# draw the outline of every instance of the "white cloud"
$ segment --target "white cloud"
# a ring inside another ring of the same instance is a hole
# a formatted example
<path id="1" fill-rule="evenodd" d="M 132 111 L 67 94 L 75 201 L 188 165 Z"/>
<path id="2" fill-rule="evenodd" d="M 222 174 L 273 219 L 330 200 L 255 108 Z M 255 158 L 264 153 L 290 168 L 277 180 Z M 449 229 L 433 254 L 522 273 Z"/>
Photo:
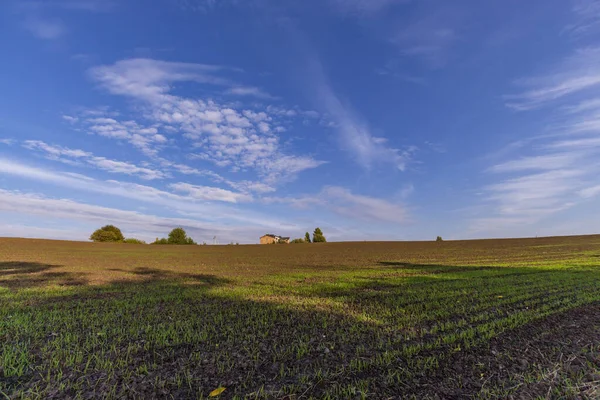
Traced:
<path id="1" fill-rule="evenodd" d="M 600 185 L 595 185 L 597 186 L 588 187 L 584 189 L 583 189 L 578 193 L 584 198 L 591 198 L 600 195 Z"/>
<path id="2" fill-rule="evenodd" d="M 160 101 L 171 89 L 170 84 L 185 81 L 193 81 L 199 83 L 223 86 L 233 86 L 232 81 L 214 75 L 226 67 L 212 65 L 162 61 L 150 59 L 138 58 L 119 61 L 112 65 L 98 66 L 90 69 L 91 76 L 110 92 L 119 95 L 124 95 L 148 101 Z"/>
<path id="3" fill-rule="evenodd" d="M 362 219 L 368 221 L 376 221 L 390 223 L 406 223 L 408 220 L 407 212 L 404 206 L 392 203 L 383 199 L 354 194 L 349 190 L 345 188 L 334 186 L 329 186 L 324 188 L 321 194 L 328 202 L 330 209 L 335 212 L 346 217 Z"/>
<path id="4" fill-rule="evenodd" d="M 556 141 L 546 145 L 545 147 L 551 149 L 578 150 L 582 150 L 600 147 L 600 137 L 594 137 L 592 138 L 582 138 L 563 140 Z"/>
<path id="5" fill-rule="evenodd" d="M 144 180 L 162 179 L 169 176 L 161 171 L 149 168 L 143 167 L 127 162 L 108 159 L 104 157 L 95 156 L 91 153 L 78 149 L 72 149 L 60 146 L 50 145 L 42 141 L 28 140 L 23 142 L 23 146 L 29 149 L 43 152 L 46 158 L 72 165 L 84 163 L 90 166 L 109 172 L 137 176 Z"/>
<path id="6" fill-rule="evenodd" d="M 366 168 L 370 168 L 377 164 L 392 164 L 399 170 L 404 171 L 417 147 L 412 146 L 402 149 L 395 148 L 388 146 L 386 139 L 374 136 L 371 132 L 366 122 L 337 96 L 332 89 L 325 75 L 318 59 L 313 59 L 311 64 L 315 88 L 314 92 L 316 99 L 334 122 L 335 128 L 339 134 L 342 147 L 353 154 L 359 164 Z"/>
<path id="7" fill-rule="evenodd" d="M 100 110 L 86 110 L 81 117 L 70 117 L 68 121 L 72 123 L 77 130 L 83 130 L 88 133 L 97 135 L 113 139 L 126 141 L 146 155 L 150 157 L 155 157 L 168 141 L 167 137 L 159 132 L 157 125 L 143 126 L 132 120 L 121 121 L 115 120 L 116 116 L 111 112 Z M 163 129 L 165 132 L 169 129 Z"/>
<path id="8" fill-rule="evenodd" d="M 9 145 L 9 146 L 15 143 L 15 141 L 14 139 L 2 138 L 4 139 L 0 139 L 0 144 Z"/>
<path id="9" fill-rule="evenodd" d="M 492 166 L 488 171 L 496 174 L 509 172 L 512 177 L 484 187 L 482 191 L 484 201 L 489 207 L 487 215 L 472 220 L 472 228 L 488 231 L 517 225 L 522 226 L 533 225 L 550 216 L 579 204 L 586 198 L 595 196 L 600 179 L 600 163 L 598 159 L 600 152 L 600 104 L 595 94 L 587 90 L 600 83 L 600 75 L 595 75 L 593 59 L 600 61 L 600 50 L 587 48 L 577 51 L 575 55 L 559 65 L 552 74 L 523 81 L 532 86 L 529 91 L 514 97 L 518 101 L 507 106 L 521 110 L 526 110 L 548 105 L 559 99 L 569 100 L 569 95 L 579 92 L 574 104 L 559 104 L 553 114 L 553 121 L 562 121 L 554 125 L 552 135 L 539 136 L 530 141 L 532 155 L 512 159 Z M 524 145 L 512 150 L 525 151 Z M 488 226 L 493 222 L 497 227 Z"/>
<path id="10" fill-rule="evenodd" d="M 25 22 L 25 28 L 31 32 L 35 36 L 41 39 L 50 40 L 57 39 L 64 35 L 67 31 L 64 25 L 60 20 L 56 20 L 44 19 L 36 17 L 28 17 Z"/>
<path id="11" fill-rule="evenodd" d="M 516 172 L 530 170 L 552 170 L 569 166 L 581 159 L 581 155 L 576 153 L 560 153 L 558 154 L 554 154 L 539 156 L 525 157 L 496 165 L 490 168 L 490 171 L 495 172 Z"/>
<path id="12" fill-rule="evenodd" d="M 341 12 L 346 13 L 364 15 L 383 11 L 395 4 L 405 2 L 408 0 L 329 0 L 329 2 L 334 9 Z"/>
<path id="13" fill-rule="evenodd" d="M 457 27 L 461 25 L 462 15 L 458 7 L 449 6 L 444 3 L 438 3 L 433 11 L 430 2 L 424 2 L 415 5 L 414 14 L 408 23 L 398 24 L 398 28 L 390 38 L 391 43 L 396 44 L 402 56 L 414 58 L 430 68 L 441 68 L 448 62 L 452 55 L 452 48 L 459 38 Z"/>
<path id="14" fill-rule="evenodd" d="M 287 198 L 283 197 L 266 197 L 261 199 L 268 204 L 273 203 L 285 204 L 300 209 L 308 209 L 317 205 L 321 208 L 325 208 L 332 212 L 347 218 L 371 222 L 400 224 L 407 223 L 409 219 L 407 209 L 401 204 L 394 203 L 384 199 L 362 195 L 355 194 L 345 188 L 337 186 L 326 186 L 318 193 L 314 195 Z"/>
<path id="15" fill-rule="evenodd" d="M 66 121 L 72 124 L 78 122 L 78 118 L 76 117 L 71 116 L 67 115 L 62 115 L 62 118 Z"/>
<path id="16" fill-rule="evenodd" d="M 172 95 L 171 83 L 188 81 L 239 88 L 228 80 L 216 77 L 215 73 L 225 71 L 223 67 L 199 64 L 176 63 L 145 59 L 122 60 L 112 65 L 95 67 L 90 74 L 111 93 L 135 98 L 140 101 L 146 109 L 144 117 L 152 122 L 154 126 L 170 132 L 182 132 L 184 137 L 193 144 L 195 158 L 211 162 L 220 167 L 226 167 L 233 171 L 253 170 L 263 179 L 271 183 L 293 179 L 297 173 L 324 164 L 308 156 L 297 156 L 285 154 L 281 151 L 280 139 L 274 116 L 269 115 L 268 109 L 263 111 L 248 110 L 220 104 L 212 100 L 196 99 Z M 125 138 L 135 126 L 127 126 L 110 118 L 99 118 L 88 122 L 96 124 L 89 128 L 100 135 Z M 139 135 L 141 141 L 149 136 Z"/>
<path id="17" fill-rule="evenodd" d="M 252 201 L 252 196 L 244 193 L 237 193 L 224 189 L 213 187 L 192 185 L 188 183 L 176 183 L 170 184 L 169 187 L 177 192 L 183 193 L 195 199 L 211 201 L 220 201 L 234 203 Z"/>
<path id="18" fill-rule="evenodd" d="M 275 97 L 266 92 L 259 88 L 255 87 L 238 86 L 234 86 L 226 90 L 225 93 L 227 94 L 239 96 L 250 96 L 255 97 L 261 99 L 275 99 Z"/>
<path id="19" fill-rule="evenodd" d="M 576 0 L 572 2 L 573 6 L 572 10 L 574 15 L 574 21 L 566 26 L 564 29 L 565 32 L 576 37 L 592 34 L 597 32 L 600 27 L 600 1 L 596 0 Z"/>
<path id="20" fill-rule="evenodd" d="M 208 222 L 190 218 L 175 218 L 144 214 L 138 212 L 105 207 L 73 201 L 68 199 L 56 199 L 34 194 L 15 192 L 0 189 L 0 212 L 15 214 L 34 215 L 45 221 L 73 221 L 87 223 L 93 226 L 111 223 L 119 226 L 124 232 L 126 236 L 132 236 L 133 231 L 137 237 L 150 241 L 159 236 L 165 236 L 172 228 L 180 226 L 187 230 L 188 234 L 197 240 L 205 240 L 217 235 L 223 240 L 237 240 L 247 242 L 256 242 L 261 231 L 259 227 L 238 226 L 230 227 L 218 226 Z M 77 235 L 67 235 L 63 230 L 34 227 L 33 230 L 34 236 L 43 237 L 87 240 L 91 232 L 81 232 Z M 32 230 L 24 231 L 17 229 L 3 227 L 3 234 L 8 234 L 12 236 L 32 236 Z"/>
<path id="21" fill-rule="evenodd" d="M 109 11 L 113 8 L 114 4 L 113 0 L 21 0 L 18 4 L 22 11 L 39 12 L 45 9 L 58 9 L 74 11 L 103 12 Z"/>
<path id="22" fill-rule="evenodd" d="M 199 201 L 195 197 L 180 195 L 162 190 L 149 186 L 112 180 L 104 181 L 96 180 L 79 174 L 56 172 L 47 169 L 37 168 L 6 159 L 0 158 L 0 173 L 23 178 L 85 192 L 100 194 L 104 196 L 114 196 L 136 201 L 140 203 L 157 205 L 169 210 L 173 210 L 182 215 L 199 216 L 206 221 L 231 223 L 232 222 L 248 224 L 255 227 L 264 227 L 272 230 L 279 229 L 286 224 L 267 215 L 257 213 L 247 210 L 242 211 L 229 205 Z"/>
<path id="23" fill-rule="evenodd" d="M 504 96 L 508 101 L 506 105 L 516 110 L 521 111 L 536 109 L 568 96 L 594 87 L 600 84 L 600 75 L 597 71 L 597 66 L 600 62 L 600 47 L 589 47 L 578 50 L 552 73 L 547 75 L 517 81 L 518 84 L 531 88 L 519 94 Z M 572 112 L 578 110 L 571 108 Z"/>

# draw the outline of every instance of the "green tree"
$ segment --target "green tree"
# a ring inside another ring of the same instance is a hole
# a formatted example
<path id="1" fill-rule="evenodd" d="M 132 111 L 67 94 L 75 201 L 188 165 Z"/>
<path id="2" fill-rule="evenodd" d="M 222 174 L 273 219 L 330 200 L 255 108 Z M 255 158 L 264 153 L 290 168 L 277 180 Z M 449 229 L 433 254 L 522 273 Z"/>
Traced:
<path id="1" fill-rule="evenodd" d="M 305 240 L 301 238 L 295 238 L 297 239 L 293 239 L 290 243 L 296 244 L 299 243 L 305 243 Z"/>
<path id="2" fill-rule="evenodd" d="M 196 244 L 193 240 L 193 239 L 187 236 L 187 234 L 183 228 L 179 227 L 174 229 L 169 233 L 168 238 L 168 243 L 170 244 L 189 245 Z"/>
<path id="3" fill-rule="evenodd" d="M 313 236 L 313 243 L 326 242 L 326 239 L 321 229 L 317 227 L 314 231 Z"/>
<path id="4" fill-rule="evenodd" d="M 437 242 L 442 242 L 443 240 L 444 239 L 440 236 L 437 236 L 436 241 Z"/>
<path id="5" fill-rule="evenodd" d="M 305 235 L 304 242 L 309 243 L 311 243 L 311 240 L 309 232 L 306 232 Z"/>
<path id="6" fill-rule="evenodd" d="M 90 240 L 97 242 L 121 242 L 125 239 L 120 229 L 113 225 L 106 225 L 92 233 Z"/>

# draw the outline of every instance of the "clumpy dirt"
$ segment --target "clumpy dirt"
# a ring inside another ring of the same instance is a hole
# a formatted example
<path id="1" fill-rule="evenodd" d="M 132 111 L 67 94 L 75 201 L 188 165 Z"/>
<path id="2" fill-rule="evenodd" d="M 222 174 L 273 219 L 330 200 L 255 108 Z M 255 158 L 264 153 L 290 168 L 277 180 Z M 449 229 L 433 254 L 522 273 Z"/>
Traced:
<path id="1" fill-rule="evenodd" d="M 420 382 L 409 390 L 411 394 L 421 398 L 428 397 L 437 399 L 502 398 L 518 400 L 531 399 L 600 399 L 600 304 L 595 303 L 546 318 L 526 325 L 493 338 L 486 346 L 461 351 L 448 358 L 437 371 L 430 375 L 422 378 Z"/>

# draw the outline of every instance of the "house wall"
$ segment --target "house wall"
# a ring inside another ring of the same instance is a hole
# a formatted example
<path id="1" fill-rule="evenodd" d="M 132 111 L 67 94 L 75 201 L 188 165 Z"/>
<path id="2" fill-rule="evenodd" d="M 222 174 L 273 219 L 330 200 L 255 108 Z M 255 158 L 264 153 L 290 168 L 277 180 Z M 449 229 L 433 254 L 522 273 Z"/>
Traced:
<path id="1" fill-rule="evenodd" d="M 260 238 L 260 244 L 271 244 L 276 242 L 276 239 L 272 237 L 268 236 L 264 236 Z"/>

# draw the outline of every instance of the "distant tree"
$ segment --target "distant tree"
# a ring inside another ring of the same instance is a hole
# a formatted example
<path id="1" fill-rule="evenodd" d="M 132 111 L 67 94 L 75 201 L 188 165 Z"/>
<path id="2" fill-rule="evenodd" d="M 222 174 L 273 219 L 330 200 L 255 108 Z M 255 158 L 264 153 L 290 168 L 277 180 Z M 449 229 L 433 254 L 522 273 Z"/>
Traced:
<path id="1" fill-rule="evenodd" d="M 90 240 L 97 242 L 121 242 L 125 239 L 120 229 L 115 226 L 111 225 L 106 225 L 92 233 Z"/>
<path id="2" fill-rule="evenodd" d="M 313 234 L 313 243 L 326 242 L 326 239 L 321 229 L 317 227 L 314 231 Z"/>
<path id="3" fill-rule="evenodd" d="M 150 244 L 157 245 L 164 245 L 169 244 L 168 240 L 165 238 L 160 238 L 162 239 L 156 238 L 156 240 L 152 243 Z"/>
<path id="4" fill-rule="evenodd" d="M 133 238 L 127 238 L 123 240 L 124 243 L 133 244 L 146 244 L 146 242 L 145 241 Z"/>
<path id="5" fill-rule="evenodd" d="M 169 244 L 190 245 L 196 244 L 192 238 L 188 237 L 184 229 L 179 227 L 172 230 L 169 234 L 167 240 Z"/>
<path id="6" fill-rule="evenodd" d="M 305 239 L 299 238 L 295 238 L 297 239 L 293 239 L 290 243 L 305 243 Z"/>
<path id="7" fill-rule="evenodd" d="M 311 240 L 309 232 L 306 232 L 305 235 L 304 242 L 309 243 L 311 243 Z"/>
<path id="8" fill-rule="evenodd" d="M 437 236 L 436 241 L 437 242 L 442 242 L 443 240 L 444 239 L 440 236 Z"/>

